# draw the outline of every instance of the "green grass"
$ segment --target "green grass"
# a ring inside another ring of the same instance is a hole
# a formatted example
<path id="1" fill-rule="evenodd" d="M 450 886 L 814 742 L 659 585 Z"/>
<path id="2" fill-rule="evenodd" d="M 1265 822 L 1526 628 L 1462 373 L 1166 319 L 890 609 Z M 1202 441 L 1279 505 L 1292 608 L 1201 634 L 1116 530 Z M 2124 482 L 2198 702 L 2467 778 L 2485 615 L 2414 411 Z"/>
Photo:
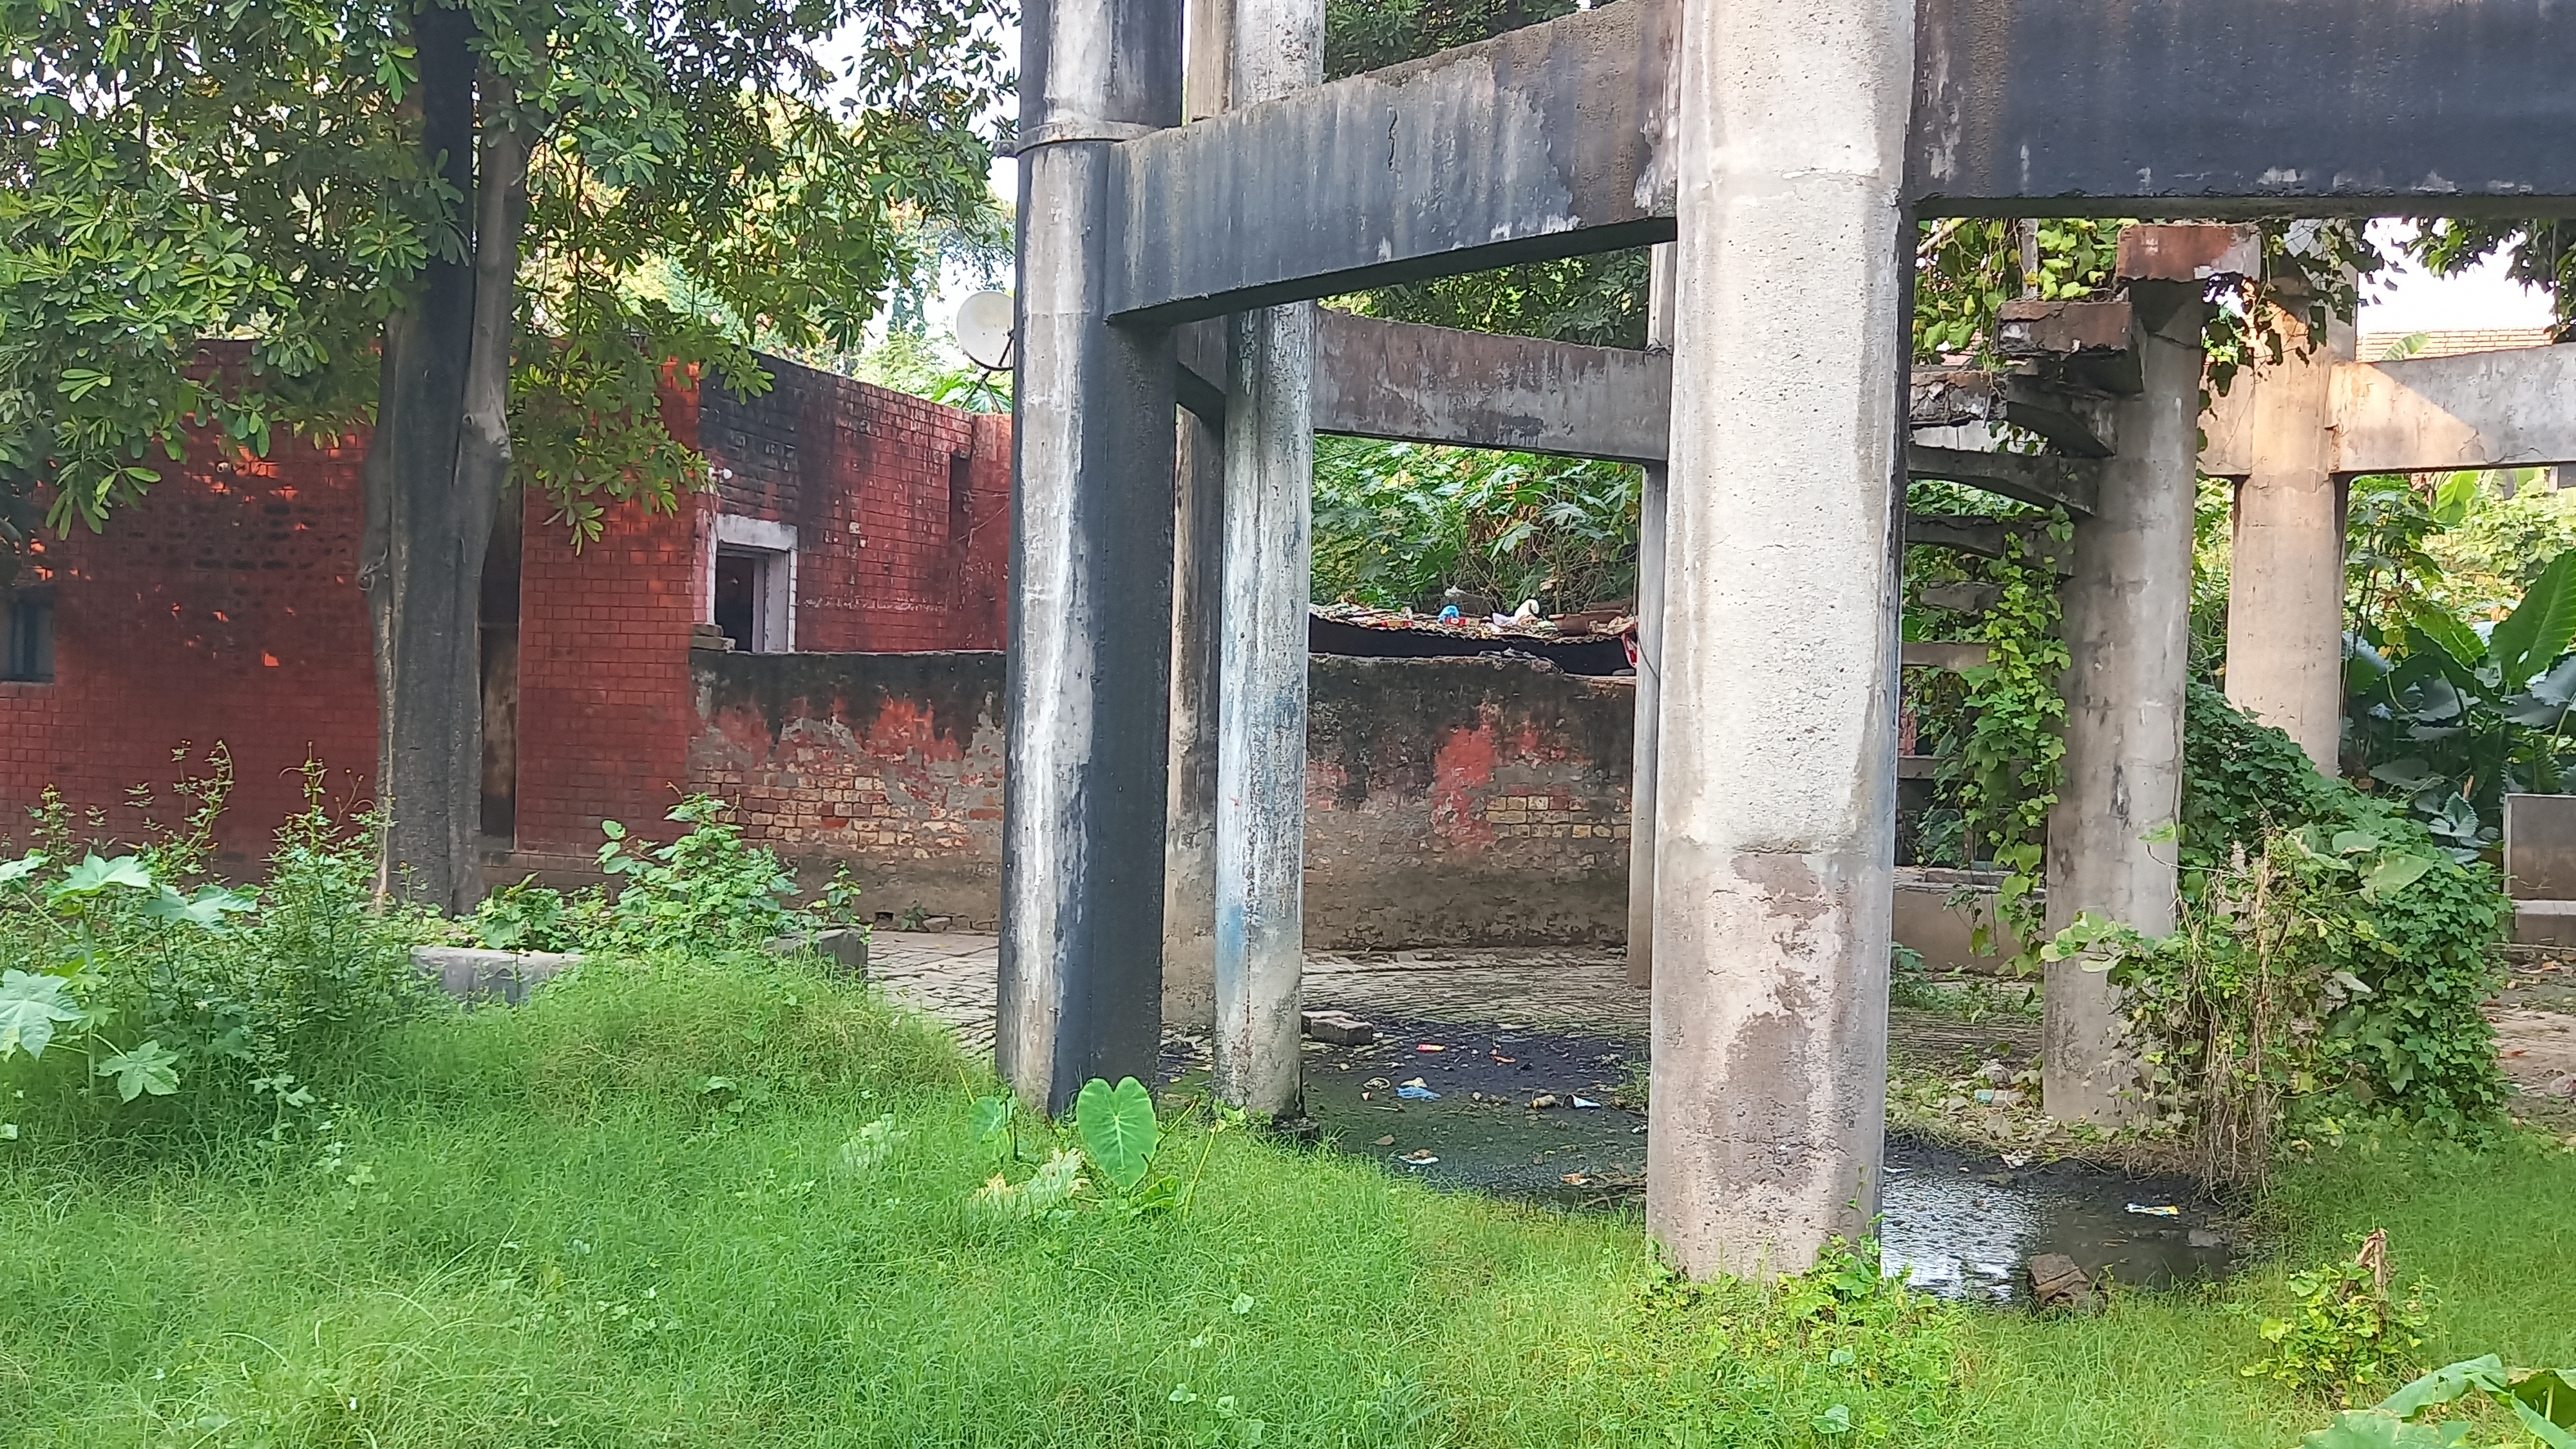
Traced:
<path id="1" fill-rule="evenodd" d="M 2093 1320 L 2043 1320 L 1878 1296 L 1842 1302 L 1814 1284 L 1680 1290 L 1661 1278 L 1635 1224 L 1437 1194 L 1361 1162 L 1184 1130 L 1169 1151 L 1212 1151 L 1188 1213 L 1133 1221 L 1091 1206 L 1061 1224 L 1000 1219 L 968 1202 L 993 1164 L 969 1139 L 969 1102 L 990 1085 L 924 1023 L 786 965 L 740 963 L 688 969 L 598 965 L 522 1008 L 438 1017 L 402 1029 L 336 1097 L 328 1131 L 287 1146 L 51 1145 L 39 1121 L 0 1163 L 0 1445 L 40 1446 L 1145 1445 L 2162 1445 L 2290 1445 L 2326 1411 L 2237 1372 L 2258 1351 L 2250 1323 L 2223 1305 L 2281 1298 L 2275 1267 L 2206 1293 L 2125 1296 Z M 2485 1151 L 2353 1156 L 2287 1173 L 2276 1205 L 2293 1263 L 2337 1249 L 2345 1232 L 2386 1225 L 2401 1263 L 2440 1290 L 2443 1332 L 2428 1361 L 2497 1349 L 2516 1362 L 2576 1363 L 2576 1158 L 2535 1145 Z M 855 1165 L 842 1144 L 886 1114 L 907 1134 L 883 1163 Z"/>

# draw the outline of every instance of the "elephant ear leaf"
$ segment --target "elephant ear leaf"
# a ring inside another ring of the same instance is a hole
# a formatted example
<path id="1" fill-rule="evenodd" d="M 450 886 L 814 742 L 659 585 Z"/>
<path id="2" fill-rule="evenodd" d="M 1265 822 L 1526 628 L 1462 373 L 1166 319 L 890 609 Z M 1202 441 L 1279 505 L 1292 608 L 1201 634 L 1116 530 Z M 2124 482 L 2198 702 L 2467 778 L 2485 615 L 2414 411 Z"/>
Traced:
<path id="1" fill-rule="evenodd" d="M 1086 1154 L 1122 1193 L 1133 1189 L 1146 1175 L 1157 1145 L 1158 1130 L 1150 1092 L 1136 1078 L 1124 1077 L 1114 1088 L 1097 1077 L 1085 1084 L 1076 1098 L 1076 1126 Z"/>
<path id="2" fill-rule="evenodd" d="M 2431 604 L 2421 604 L 2411 611 L 2406 622 L 2410 631 L 2435 645 L 2453 667 L 2464 674 L 2473 676 L 2478 666 L 2487 659 L 2489 647 L 2469 626 L 2447 611 Z"/>
<path id="3" fill-rule="evenodd" d="M 2492 630 L 2490 649 L 2507 692 L 2520 691 L 2532 675 L 2549 665 L 2576 640 L 2576 549 L 2569 549 L 2551 560 L 2527 591 L 2519 605 Z"/>

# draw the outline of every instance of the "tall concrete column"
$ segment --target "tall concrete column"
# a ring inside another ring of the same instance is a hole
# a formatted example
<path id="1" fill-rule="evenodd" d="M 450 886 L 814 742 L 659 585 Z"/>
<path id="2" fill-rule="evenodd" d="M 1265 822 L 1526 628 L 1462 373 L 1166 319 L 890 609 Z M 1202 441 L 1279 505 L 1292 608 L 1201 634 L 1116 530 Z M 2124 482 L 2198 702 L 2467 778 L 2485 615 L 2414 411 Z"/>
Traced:
<path id="1" fill-rule="evenodd" d="M 1267 1117 L 1295 1116 L 1302 1110 L 1299 1004 L 1302 952 L 1303 820 L 1307 707 L 1307 650 L 1313 431 L 1314 304 L 1302 303 L 1232 316 L 1227 406 L 1218 765 L 1214 1087 L 1220 1099 Z M 1237 107 L 1279 97 L 1321 82 L 1322 0 L 1234 0 L 1229 102 Z"/>
<path id="2" fill-rule="evenodd" d="M 1648 1228 L 1672 1261 L 1691 1274 L 1799 1271 L 1834 1234 L 1858 1240 L 1874 1213 L 1884 1118 L 1887 974 L 1894 833 L 1899 385 L 1905 354 L 1902 152 L 1913 79 L 1912 0 L 1681 0 L 1678 43 L 1677 224 L 1672 441 L 1659 730 Z"/>
<path id="3" fill-rule="evenodd" d="M 1222 428 L 1186 411 L 1178 421 L 1169 805 L 1167 815 L 1163 1014 L 1165 1023 L 1204 1032 L 1213 1028 L 1216 891 L 1215 808 L 1217 790 L 1218 620 L 1222 582 L 1224 469 Z M 1192 122 L 1223 113 L 1229 102 L 1234 0 L 1188 0 L 1185 18 L 1184 117 Z"/>
<path id="4" fill-rule="evenodd" d="M 1223 441 L 1220 429 L 1185 411 L 1179 418 L 1172 638 L 1171 710 L 1166 848 L 1162 1012 L 1166 1025 L 1207 1031 L 1214 1021 L 1214 949 L 1216 881 L 1215 812 L 1217 785 L 1218 602 L 1221 584 L 1223 500 Z"/>
<path id="5" fill-rule="evenodd" d="M 1663 626 L 1669 469 L 1663 464 L 1649 464 L 1642 469 L 1636 609 L 1638 658 L 1635 670 L 1629 893 L 1626 941 L 1628 985 L 1643 989 L 1652 981 L 1655 853 L 1655 777 L 1661 692 L 1659 654 Z M 1650 249 L 1647 349 L 1669 351 L 1672 339 L 1673 275 L 1669 243 Z"/>
<path id="6" fill-rule="evenodd" d="M 1038 0 L 1024 12 L 1019 140 L 1018 365 L 1015 371 L 1014 470 L 997 1065 L 1025 1104 L 1052 1112 L 1066 1108 L 1087 1077 L 1152 1076 L 1159 1044 L 1174 478 L 1174 353 L 1169 333 L 1112 328 L 1104 319 L 1113 141 L 1180 120 L 1180 19 L 1177 0 Z"/>
<path id="7" fill-rule="evenodd" d="M 2178 893 L 2175 847 L 2168 833 L 2178 816 L 2188 659 L 2204 308 L 2198 283 L 2132 283 L 2133 333 L 2144 390 L 2116 406 L 2117 455 L 2105 462 L 2098 513 L 2074 523 L 2072 574 L 2062 586 L 2063 628 L 2071 659 L 2066 674 L 2065 779 L 2047 823 L 2048 931 L 2055 933 L 2084 911 L 2110 917 L 2155 936 L 2173 929 Z M 2137 1110 L 2135 1053 L 2125 1040 L 2116 991 L 2105 973 L 2064 960 L 2048 965 L 2044 986 L 2043 1087 L 2045 1110 L 2055 1119 L 2117 1126 Z"/>
<path id="8" fill-rule="evenodd" d="M 2226 693 L 2255 720 L 2282 728 L 2328 776 L 2337 773 L 2342 710 L 2342 645 L 2344 590 L 2343 518 L 2338 486 L 2331 472 L 2330 372 L 2335 363 L 2353 359 L 2352 329 L 2336 322 L 2306 357 L 2298 352 L 2308 330 L 2298 318 L 2276 313 L 2276 322 L 2289 339 L 2281 363 L 2250 368 L 2236 385 L 2253 387 L 2250 472 L 2237 489 L 2230 577 Z"/>

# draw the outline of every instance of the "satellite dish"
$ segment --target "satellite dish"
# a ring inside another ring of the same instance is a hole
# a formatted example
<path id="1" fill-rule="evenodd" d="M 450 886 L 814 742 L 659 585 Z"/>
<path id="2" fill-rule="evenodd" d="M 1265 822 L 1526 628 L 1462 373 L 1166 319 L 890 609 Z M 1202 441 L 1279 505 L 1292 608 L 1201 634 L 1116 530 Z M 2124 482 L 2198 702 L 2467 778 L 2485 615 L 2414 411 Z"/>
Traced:
<path id="1" fill-rule="evenodd" d="M 1011 294 L 999 291 L 981 291 L 970 296 L 961 304 L 955 325 L 955 334 L 959 347 L 969 360 L 988 371 L 1010 370 L 1016 362 L 1015 305 Z"/>

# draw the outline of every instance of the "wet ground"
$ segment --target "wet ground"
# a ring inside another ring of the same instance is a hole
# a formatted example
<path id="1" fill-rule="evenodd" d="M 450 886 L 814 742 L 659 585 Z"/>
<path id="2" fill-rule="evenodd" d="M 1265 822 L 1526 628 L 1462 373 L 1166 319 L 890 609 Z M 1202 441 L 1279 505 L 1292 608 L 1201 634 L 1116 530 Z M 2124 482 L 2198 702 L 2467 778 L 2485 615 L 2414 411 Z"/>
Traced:
<path id="1" fill-rule="evenodd" d="M 1382 1038 L 1368 1047 L 1307 1046 L 1308 1107 L 1331 1149 L 1369 1157 L 1438 1186 L 1582 1208 L 1630 1210 L 1642 1203 L 1647 1137 L 1641 1099 L 1644 1053 L 1625 1041 L 1564 1031 L 1399 1019 L 1373 1021 Z M 2229 1232 L 2218 1207 L 2182 1178 L 2138 1177 L 2085 1164 L 1983 1157 L 1896 1137 L 1889 1142 L 1882 1185 L 1882 1250 L 1887 1268 L 1940 1295 L 2002 1303 L 2028 1301 L 2027 1262 L 2037 1254 L 2065 1254 L 2094 1279 L 2154 1287 L 2219 1275 L 2229 1262 Z"/>
<path id="2" fill-rule="evenodd" d="M 1333 1150 L 1364 1156 L 1437 1186 L 1589 1210 L 1634 1211 L 1641 1204 L 1647 1141 L 1643 1110 L 1647 994 L 1627 986 L 1618 951 L 1523 949 L 1310 955 L 1305 986 L 1309 1009 L 1348 1009 L 1375 1026 L 1380 1038 L 1364 1048 L 1307 1043 L 1308 1108 Z M 2223 1211 L 2179 1178 L 2137 1178 L 2093 1164 L 1973 1155 L 1895 1135 L 1886 1154 L 1881 1235 L 1887 1262 L 1931 1290 L 1978 1301 L 2026 1301 L 2028 1259 L 2060 1252 L 2092 1275 L 2144 1287 L 2218 1274 L 2242 1247 Z M 2498 1027 L 2500 1064 L 2521 1090 L 2516 1114 L 2576 1129 L 2576 952 L 2517 960 L 2508 990 L 2488 1012 Z M 993 937 L 879 932 L 873 953 L 876 980 L 955 1025 L 970 1050 L 990 1050 L 993 994 Z M 2037 1022 L 2025 1012 L 1892 1011 L 1890 1059 L 1912 1071 L 1970 1073 L 1982 1062 L 2025 1065 L 2037 1052 Z M 1166 1075 L 1186 1081 L 1205 1072 L 1206 1040 L 1183 1033 L 1166 1039 Z"/>

